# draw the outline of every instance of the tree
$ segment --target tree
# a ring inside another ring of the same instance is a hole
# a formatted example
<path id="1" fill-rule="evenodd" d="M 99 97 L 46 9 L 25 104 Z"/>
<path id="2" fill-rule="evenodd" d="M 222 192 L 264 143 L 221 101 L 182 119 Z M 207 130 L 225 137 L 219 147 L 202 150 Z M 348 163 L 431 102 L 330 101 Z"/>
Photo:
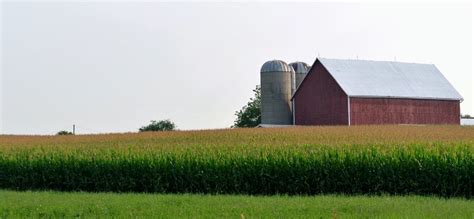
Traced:
<path id="1" fill-rule="evenodd" d="M 467 114 L 463 115 L 461 115 L 461 118 L 465 118 L 468 119 L 473 118 L 471 115 Z"/>
<path id="2" fill-rule="evenodd" d="M 255 89 L 253 91 L 255 95 L 254 98 L 250 98 L 250 101 L 240 110 L 235 113 L 237 117 L 232 127 L 255 127 L 261 123 L 261 90 L 260 86 L 257 85 Z"/>
<path id="3" fill-rule="evenodd" d="M 59 131 L 56 135 L 73 135 L 73 133 L 68 131 L 62 130 L 63 131 Z"/>
<path id="4" fill-rule="evenodd" d="M 153 131 L 171 131 L 175 130 L 176 126 L 174 123 L 167 119 L 168 120 L 164 120 L 158 121 L 152 120 L 150 124 L 146 126 L 141 127 L 139 130 L 140 132 Z"/>

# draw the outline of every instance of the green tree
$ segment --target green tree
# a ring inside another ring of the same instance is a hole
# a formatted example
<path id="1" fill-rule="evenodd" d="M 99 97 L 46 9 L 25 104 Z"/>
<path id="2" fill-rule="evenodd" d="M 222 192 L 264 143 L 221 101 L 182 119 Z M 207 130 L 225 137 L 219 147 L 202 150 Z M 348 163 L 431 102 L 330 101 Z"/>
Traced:
<path id="1" fill-rule="evenodd" d="M 158 121 L 152 120 L 150 124 L 146 126 L 141 127 L 139 130 L 140 132 L 153 131 L 172 131 L 176 129 L 176 125 L 174 123 L 167 119 L 168 120 L 164 120 Z"/>
<path id="2" fill-rule="evenodd" d="M 235 113 L 237 117 L 232 127 L 255 127 L 261 123 L 261 90 L 260 86 L 257 85 L 255 89 L 253 91 L 255 95 L 254 98 L 250 98 L 250 101 L 240 110 Z"/>
<path id="3" fill-rule="evenodd" d="M 62 130 L 63 131 L 59 131 L 56 135 L 73 135 L 73 133 L 68 131 Z"/>

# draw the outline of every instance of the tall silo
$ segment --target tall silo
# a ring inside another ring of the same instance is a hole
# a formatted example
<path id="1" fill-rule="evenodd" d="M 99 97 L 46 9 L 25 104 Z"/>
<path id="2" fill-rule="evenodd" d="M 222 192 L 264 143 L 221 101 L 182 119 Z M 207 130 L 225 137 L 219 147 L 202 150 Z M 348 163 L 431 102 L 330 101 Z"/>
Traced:
<path id="1" fill-rule="evenodd" d="M 295 72 L 293 68 L 290 66 L 289 65 L 290 70 L 291 80 L 291 95 L 293 95 L 297 87 L 296 86 Z"/>
<path id="2" fill-rule="evenodd" d="M 291 98 L 292 92 L 292 79 L 294 79 L 294 72 L 285 62 L 278 60 L 274 60 L 265 62 L 261 69 L 261 97 L 262 105 L 261 109 L 262 117 L 262 124 L 269 124 L 288 125 L 292 124 Z"/>
<path id="3" fill-rule="evenodd" d="M 295 90 L 296 90 L 303 80 L 310 69 L 310 66 L 303 62 L 294 62 L 289 64 L 294 70 L 295 72 Z"/>

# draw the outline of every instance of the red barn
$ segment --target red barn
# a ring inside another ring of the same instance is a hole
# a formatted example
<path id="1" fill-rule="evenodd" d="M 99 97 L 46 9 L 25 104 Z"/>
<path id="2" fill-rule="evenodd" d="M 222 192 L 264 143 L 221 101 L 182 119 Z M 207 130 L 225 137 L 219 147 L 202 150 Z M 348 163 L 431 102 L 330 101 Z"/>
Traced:
<path id="1" fill-rule="evenodd" d="M 312 66 L 307 75 L 297 89 L 292 97 L 293 105 L 293 121 L 295 125 L 351 125 L 384 124 L 460 124 L 460 106 L 461 96 L 433 64 L 422 64 L 380 61 L 350 60 L 326 59 L 318 58 Z"/>

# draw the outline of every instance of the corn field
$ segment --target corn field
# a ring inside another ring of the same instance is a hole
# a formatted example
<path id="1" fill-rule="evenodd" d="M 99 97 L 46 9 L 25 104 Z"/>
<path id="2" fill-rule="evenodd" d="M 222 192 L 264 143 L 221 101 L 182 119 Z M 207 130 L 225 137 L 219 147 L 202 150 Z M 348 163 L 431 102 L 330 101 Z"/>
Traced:
<path id="1" fill-rule="evenodd" d="M 472 197 L 474 180 L 474 128 L 454 126 L 359 126 L 355 127 L 304 127 L 265 129 L 241 129 L 147 133 L 64 136 L 0 136 L 0 188 L 22 190 L 99 191 L 126 192 L 240 194 L 270 195 L 275 194 L 395 194 L 400 195 L 407 194 Z"/>

